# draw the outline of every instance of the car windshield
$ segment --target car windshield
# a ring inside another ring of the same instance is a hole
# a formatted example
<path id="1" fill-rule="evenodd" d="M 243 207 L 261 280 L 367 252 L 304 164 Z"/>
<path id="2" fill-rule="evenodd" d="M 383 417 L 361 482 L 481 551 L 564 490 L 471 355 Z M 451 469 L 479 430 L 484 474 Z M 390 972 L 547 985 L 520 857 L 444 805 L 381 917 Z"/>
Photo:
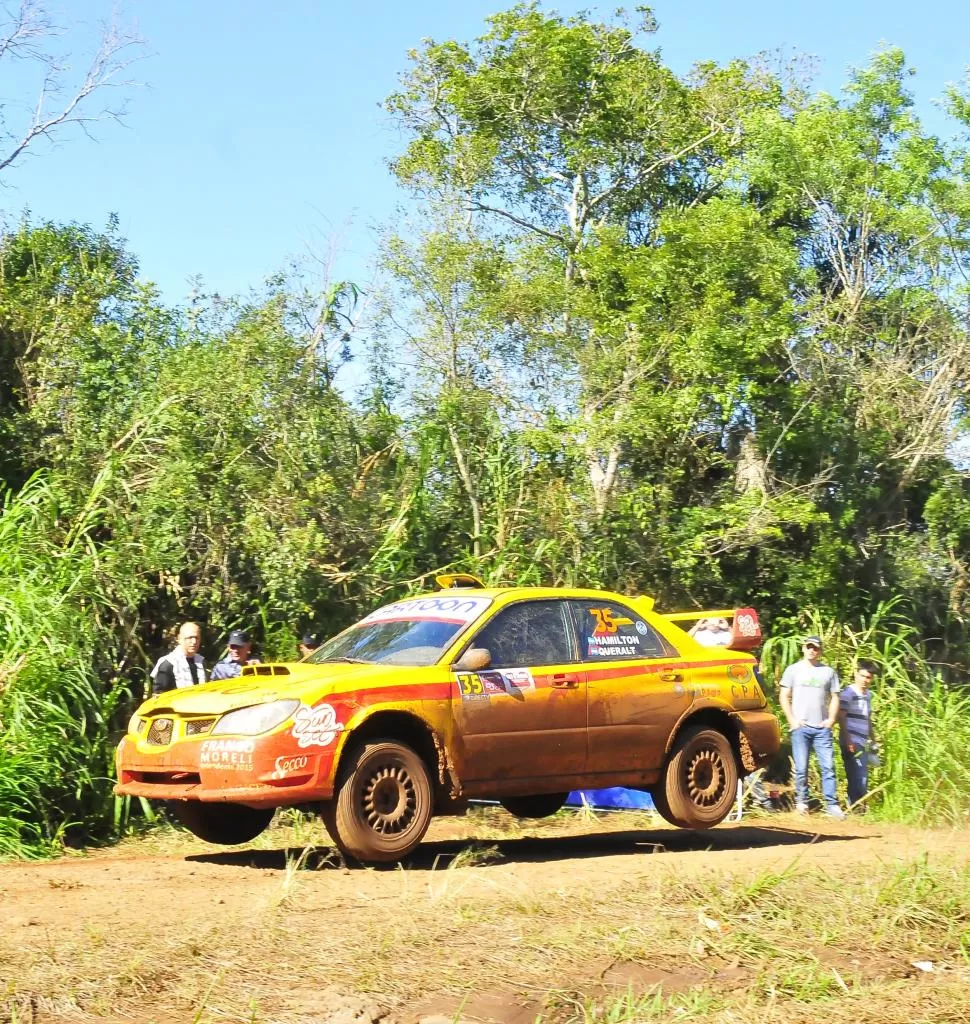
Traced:
<path id="1" fill-rule="evenodd" d="M 327 641 L 307 658 L 307 662 L 317 664 L 340 661 L 421 666 L 433 666 L 461 631 L 481 616 L 492 601 L 484 597 L 460 598 L 437 596 L 399 602 L 379 609 L 337 636 Z"/>

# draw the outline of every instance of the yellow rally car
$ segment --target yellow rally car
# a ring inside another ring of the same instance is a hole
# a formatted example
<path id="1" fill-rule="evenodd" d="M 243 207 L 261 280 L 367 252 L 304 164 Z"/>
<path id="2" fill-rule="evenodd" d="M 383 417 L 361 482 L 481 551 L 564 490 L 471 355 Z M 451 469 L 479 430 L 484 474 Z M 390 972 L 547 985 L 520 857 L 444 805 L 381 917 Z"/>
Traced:
<path id="1" fill-rule="evenodd" d="M 117 793 L 169 801 L 175 814 L 194 834 L 213 843 L 249 842 L 268 825 L 276 807 L 305 805 L 319 810 L 335 843 L 346 854 L 367 862 L 399 860 L 420 842 L 433 814 L 462 813 L 469 799 L 496 799 L 517 817 L 542 817 L 558 810 L 570 790 L 621 786 L 649 790 L 661 816 L 676 826 L 706 829 L 724 820 L 732 806 L 739 777 L 764 765 L 780 748 L 779 723 L 767 707 L 750 649 L 761 640 L 754 610 L 664 615 L 655 612 L 652 599 L 584 589 L 485 588 L 472 576 L 439 577 L 440 591 L 383 606 L 332 639 L 300 663 L 247 665 L 239 678 L 161 693 L 140 706 L 117 750 Z M 729 647 L 704 647 L 676 623 L 710 614 L 733 618 Z"/>

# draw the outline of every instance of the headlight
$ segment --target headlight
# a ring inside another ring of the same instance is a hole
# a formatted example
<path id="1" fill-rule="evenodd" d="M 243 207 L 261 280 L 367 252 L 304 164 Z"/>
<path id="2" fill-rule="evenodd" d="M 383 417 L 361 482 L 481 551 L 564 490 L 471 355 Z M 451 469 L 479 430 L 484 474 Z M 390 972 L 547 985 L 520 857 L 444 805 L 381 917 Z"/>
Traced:
<path id="1" fill-rule="evenodd" d="M 127 731 L 130 735 L 137 735 L 140 731 L 144 721 L 139 715 L 133 714 L 130 719 L 128 724 Z"/>
<path id="2" fill-rule="evenodd" d="M 212 729 L 210 734 L 260 735 L 276 727 L 292 716 L 301 703 L 297 700 L 281 700 L 259 705 L 251 706 L 227 713 L 220 718 Z"/>

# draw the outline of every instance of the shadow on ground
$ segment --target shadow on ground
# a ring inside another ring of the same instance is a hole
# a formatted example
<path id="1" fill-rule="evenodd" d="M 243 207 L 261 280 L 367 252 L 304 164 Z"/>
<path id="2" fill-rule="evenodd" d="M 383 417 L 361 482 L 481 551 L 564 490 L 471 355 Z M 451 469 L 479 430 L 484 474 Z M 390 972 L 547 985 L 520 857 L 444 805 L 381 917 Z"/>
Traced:
<path id="1" fill-rule="evenodd" d="M 403 862 L 409 870 L 440 870 L 464 852 L 468 866 L 485 867 L 492 863 L 549 862 L 606 856 L 657 854 L 706 851 L 714 854 L 753 849 L 848 841 L 874 836 L 821 834 L 778 827 L 743 826 L 735 828 L 702 832 L 663 830 L 613 832 L 589 835 L 531 837 L 498 839 L 463 839 L 424 842 Z M 282 870 L 295 864 L 308 870 L 356 868 L 354 863 L 344 864 L 337 853 L 329 847 L 291 847 L 274 850 L 242 849 L 186 856 L 188 862 Z M 474 850 L 489 852 L 476 861 Z M 384 865 L 394 870 L 397 864 Z"/>

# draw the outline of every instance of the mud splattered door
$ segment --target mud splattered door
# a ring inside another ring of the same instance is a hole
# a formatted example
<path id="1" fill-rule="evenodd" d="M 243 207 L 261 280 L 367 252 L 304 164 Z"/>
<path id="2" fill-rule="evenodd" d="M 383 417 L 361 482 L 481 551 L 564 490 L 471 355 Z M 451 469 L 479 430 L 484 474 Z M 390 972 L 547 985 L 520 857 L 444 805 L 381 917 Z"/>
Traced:
<path id="1" fill-rule="evenodd" d="M 471 645 L 489 650 L 492 662 L 486 671 L 455 673 L 453 705 L 462 758 L 459 770 L 463 782 L 561 778 L 563 791 L 570 789 L 569 777 L 585 772 L 587 713 L 586 678 L 565 601 L 555 600 L 526 600 L 506 607 L 480 629 Z"/>

